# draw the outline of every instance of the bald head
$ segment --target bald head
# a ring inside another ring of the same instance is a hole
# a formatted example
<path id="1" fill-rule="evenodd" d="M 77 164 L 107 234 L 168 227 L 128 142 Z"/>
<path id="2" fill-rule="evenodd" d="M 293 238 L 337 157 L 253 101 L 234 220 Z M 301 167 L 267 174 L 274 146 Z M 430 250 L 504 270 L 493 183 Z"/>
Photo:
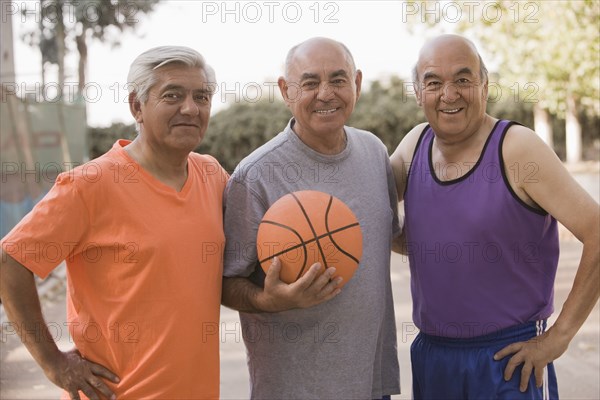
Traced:
<path id="1" fill-rule="evenodd" d="M 424 60 L 432 58 L 442 50 L 446 50 L 451 49 L 456 52 L 461 52 L 465 54 L 470 54 L 478 59 L 479 67 L 479 74 L 482 82 L 487 82 L 488 78 L 488 71 L 475 45 L 469 40 L 461 36 L 452 34 L 445 34 L 434 38 L 425 43 L 419 53 L 419 58 L 412 71 L 412 78 L 414 85 L 418 88 L 420 85 L 420 79 L 419 72 Z"/>
<path id="2" fill-rule="evenodd" d="M 352 74 L 356 73 L 356 69 L 353 57 L 350 51 L 343 43 L 324 37 L 315 37 L 296 45 L 290 49 L 286 57 L 285 66 L 285 76 L 287 80 L 289 76 L 290 70 L 297 56 L 299 57 L 308 53 L 318 47 L 321 48 L 327 48 L 336 49 L 342 51 L 348 64 L 350 65 Z"/>

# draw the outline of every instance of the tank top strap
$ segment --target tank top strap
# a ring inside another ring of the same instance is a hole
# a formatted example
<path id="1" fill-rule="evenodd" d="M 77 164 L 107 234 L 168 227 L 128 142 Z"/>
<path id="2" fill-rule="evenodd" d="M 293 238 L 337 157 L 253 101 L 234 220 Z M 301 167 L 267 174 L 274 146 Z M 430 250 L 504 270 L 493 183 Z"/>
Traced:
<path id="1" fill-rule="evenodd" d="M 484 145 L 483 153 L 480 158 L 482 164 L 487 165 L 491 163 L 499 166 L 503 165 L 501 154 L 501 148 L 506 132 L 515 122 L 508 120 L 498 120 L 492 130 L 485 146 Z"/>
<path id="2" fill-rule="evenodd" d="M 433 130 L 430 125 L 426 125 L 421 133 L 416 145 L 412 158 L 411 162 L 411 166 L 409 169 L 409 178 L 410 176 L 410 171 L 415 163 L 419 163 L 421 162 L 426 163 L 423 165 L 428 165 L 429 161 L 429 149 L 434 136 Z"/>

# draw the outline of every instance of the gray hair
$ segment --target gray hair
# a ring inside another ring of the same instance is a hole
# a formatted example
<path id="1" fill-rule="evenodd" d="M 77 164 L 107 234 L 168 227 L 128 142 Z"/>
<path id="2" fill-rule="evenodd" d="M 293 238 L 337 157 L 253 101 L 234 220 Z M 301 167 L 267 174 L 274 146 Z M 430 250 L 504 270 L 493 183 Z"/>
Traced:
<path id="1" fill-rule="evenodd" d="M 127 79 L 129 93 L 135 93 L 139 101 L 146 102 L 148 98 L 148 93 L 150 89 L 156 82 L 156 70 L 168 64 L 175 63 L 179 63 L 191 67 L 202 69 L 206 75 L 207 83 L 214 87 L 216 84 L 216 77 L 213 68 L 208 65 L 201 54 L 191 48 L 180 46 L 160 46 L 148 50 L 138 56 L 131 64 Z"/>
<path id="2" fill-rule="evenodd" d="M 309 41 L 314 40 L 321 40 L 327 38 L 314 38 L 305 41 L 294 46 L 288 51 L 285 62 L 285 69 L 284 73 L 287 80 L 289 76 L 289 70 L 293 61 L 297 49 Z M 340 42 L 330 39 L 326 39 L 340 46 L 343 50 L 350 65 L 351 69 L 351 73 L 353 76 L 356 72 L 356 68 L 353 56 L 347 46 Z"/>

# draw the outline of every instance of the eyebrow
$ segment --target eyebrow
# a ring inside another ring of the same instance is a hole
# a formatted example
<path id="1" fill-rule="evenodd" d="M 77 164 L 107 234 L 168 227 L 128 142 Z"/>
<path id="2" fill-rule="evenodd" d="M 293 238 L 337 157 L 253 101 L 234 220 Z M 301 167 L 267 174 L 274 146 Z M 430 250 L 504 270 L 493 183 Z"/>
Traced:
<path id="1" fill-rule="evenodd" d="M 469 74 L 473 74 L 473 72 L 470 68 L 466 67 L 464 67 L 460 69 L 455 75 Z"/>
<path id="2" fill-rule="evenodd" d="M 310 79 L 319 79 L 319 75 L 314 73 L 303 73 L 301 76 L 300 81 L 302 81 Z"/>
<path id="3" fill-rule="evenodd" d="M 335 71 L 330 74 L 330 78 L 340 76 L 348 76 L 348 74 L 346 70 L 342 69 Z"/>
<path id="4" fill-rule="evenodd" d="M 159 93 L 163 93 L 170 90 L 181 90 L 186 91 L 186 89 L 184 86 L 175 84 L 169 84 L 162 88 L 161 88 Z M 210 86 L 209 84 L 206 88 L 196 89 L 192 90 L 192 92 L 196 93 L 200 92 L 201 93 L 212 93 L 212 91 Z"/>
<path id="5" fill-rule="evenodd" d="M 462 75 L 467 74 L 471 75 L 473 72 L 470 68 L 466 67 L 463 67 L 454 74 L 454 76 Z M 423 76 L 423 80 L 432 79 L 441 79 L 438 75 L 432 72 L 426 72 Z"/>
<path id="6" fill-rule="evenodd" d="M 302 81 L 310 79 L 314 79 L 318 80 L 320 79 L 320 75 L 316 73 L 312 73 L 308 72 L 302 74 L 300 80 Z M 339 76 L 348 76 L 348 75 L 347 71 L 343 69 L 339 69 L 339 70 L 334 71 L 329 74 L 329 78 L 331 78 Z"/>
<path id="7" fill-rule="evenodd" d="M 423 80 L 431 79 L 435 78 L 440 79 L 438 75 L 432 72 L 426 72 L 423 76 Z"/>

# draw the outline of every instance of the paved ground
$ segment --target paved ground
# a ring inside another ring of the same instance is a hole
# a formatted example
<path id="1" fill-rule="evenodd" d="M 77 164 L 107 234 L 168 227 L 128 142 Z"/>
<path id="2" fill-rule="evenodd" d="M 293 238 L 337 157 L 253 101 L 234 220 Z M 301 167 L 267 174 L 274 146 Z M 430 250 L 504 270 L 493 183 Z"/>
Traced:
<path id="1" fill-rule="evenodd" d="M 599 350 L 600 336 L 600 314 L 598 304 L 591 315 L 564 355 L 555 363 L 559 379 L 559 391 L 562 399 L 600 399 L 600 354 Z M 60 392 L 47 380 L 18 339 L 10 330 L 8 323 L 4 321 L 0 349 L 0 399 L 48 399 L 57 398 Z M 222 376 L 221 388 L 223 399 L 247 399 L 248 377 L 246 366 L 246 358 L 237 313 L 223 308 L 221 327 L 221 354 Z M 409 273 L 405 258 L 394 254 L 392 280 L 393 279 L 398 333 L 398 344 L 403 394 L 393 398 L 398 399 L 410 399 L 410 385 L 409 346 L 415 334 L 410 314 Z M 556 309 L 559 310 L 570 288 L 582 246 L 576 241 L 563 241 L 561 248 L 561 257 L 556 286 Z M 60 289 L 50 300 L 44 300 L 44 310 L 47 320 L 57 337 L 62 348 L 67 350 L 72 345 L 63 330 L 56 329 L 64 326 L 64 293 Z"/>
<path id="2" fill-rule="evenodd" d="M 555 362 L 559 381 L 559 391 L 562 399 L 600 399 L 600 309 L 597 303 L 592 313 L 564 355 Z M 10 329 L 10 324 L 3 319 L 0 344 L 0 399 L 57 399 L 61 392 L 47 380 L 16 336 Z M 222 399 L 248 399 L 248 377 L 245 352 L 237 313 L 223 308 L 221 322 L 221 367 L 222 371 L 221 388 Z M 394 255 L 392 261 L 392 278 L 394 289 L 395 306 L 398 335 L 398 345 L 403 393 L 392 398 L 397 399 L 411 399 L 410 381 L 409 346 L 415 335 L 415 330 L 411 320 L 411 314 L 408 265 L 405 256 Z M 582 245 L 565 234 L 561 244 L 561 258 L 555 286 L 555 314 L 559 312 L 569 290 L 577 267 Z M 43 303 L 46 319 L 61 348 L 67 349 L 72 346 L 64 329 L 65 312 L 64 291 L 60 286 L 47 295 Z M 582 175 L 583 182 L 598 201 L 598 174 Z"/>

